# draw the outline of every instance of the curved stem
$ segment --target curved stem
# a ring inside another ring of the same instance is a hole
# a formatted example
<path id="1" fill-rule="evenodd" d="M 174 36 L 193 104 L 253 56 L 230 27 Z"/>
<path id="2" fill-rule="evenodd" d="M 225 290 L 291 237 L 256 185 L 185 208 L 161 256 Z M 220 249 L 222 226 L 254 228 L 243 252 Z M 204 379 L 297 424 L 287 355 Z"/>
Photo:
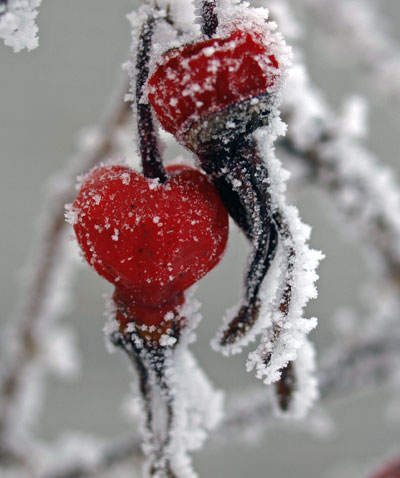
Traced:
<path id="1" fill-rule="evenodd" d="M 250 264 L 245 279 L 245 303 L 223 332 L 220 342 L 222 346 L 233 344 L 251 329 L 258 319 L 260 304 L 259 293 L 263 281 L 275 256 L 279 238 L 287 250 L 287 265 L 285 283 L 279 304 L 279 308 L 285 318 L 289 313 L 292 296 L 293 260 L 296 254 L 291 233 L 281 211 L 277 210 L 272 211 L 271 199 L 268 191 L 269 175 L 264 163 L 257 151 L 255 141 L 248 137 L 240 143 L 233 146 L 220 157 L 201 158 L 202 166 L 211 177 L 222 199 L 230 214 L 252 244 L 253 248 Z M 294 389 L 295 381 L 294 369 L 290 363 L 282 372 L 281 380 L 277 384 L 277 392 L 282 409 L 288 409 Z M 278 324 L 274 324 L 272 332 L 272 343 L 276 342 L 280 335 L 282 327 Z M 271 358 L 271 353 L 267 353 L 263 359 L 267 366 Z"/>
<path id="2" fill-rule="evenodd" d="M 136 63 L 136 86 L 135 90 L 137 114 L 137 123 L 139 139 L 139 146 L 144 176 L 151 178 L 157 178 L 162 183 L 167 182 L 167 175 L 162 163 L 162 159 L 158 144 L 157 134 L 155 128 L 151 106 L 148 101 L 143 101 L 144 90 L 149 76 L 149 69 L 150 53 L 155 25 L 159 17 L 149 14 L 143 23 L 140 31 Z"/>
<path id="3" fill-rule="evenodd" d="M 270 199 L 267 187 L 268 183 L 268 173 L 262 161 L 258 159 L 253 149 L 253 144 L 247 142 L 240 145 L 236 145 L 219 157 L 201 158 L 202 166 L 211 177 L 227 209 L 235 221 L 243 231 L 253 246 L 249 267 L 245 278 L 244 293 L 244 303 L 237 315 L 230 323 L 224 332 L 220 342 L 222 346 L 233 344 L 241 337 L 250 330 L 257 320 L 260 306 L 259 294 L 261 285 L 268 271 L 276 252 L 278 236 L 276 227 L 272 220 Z"/>
<path id="4" fill-rule="evenodd" d="M 143 400 L 143 404 L 146 417 L 145 425 L 147 437 L 147 447 L 151 450 L 148 456 L 150 476 L 160 478 L 178 478 L 172 470 L 171 459 L 168 449 L 170 444 L 172 427 L 174 418 L 173 397 L 168 379 L 165 373 L 166 369 L 166 359 L 171 355 L 171 348 L 165 348 L 153 343 L 149 343 L 135 331 L 114 334 L 112 338 L 114 344 L 122 348 L 128 356 L 139 376 L 139 390 Z M 161 412 L 163 407 L 166 419 L 165 428 L 161 430 L 154 411 Z M 161 403 L 155 403 L 155 397 L 161 397 Z M 178 340 L 179 332 L 172 335 Z"/>

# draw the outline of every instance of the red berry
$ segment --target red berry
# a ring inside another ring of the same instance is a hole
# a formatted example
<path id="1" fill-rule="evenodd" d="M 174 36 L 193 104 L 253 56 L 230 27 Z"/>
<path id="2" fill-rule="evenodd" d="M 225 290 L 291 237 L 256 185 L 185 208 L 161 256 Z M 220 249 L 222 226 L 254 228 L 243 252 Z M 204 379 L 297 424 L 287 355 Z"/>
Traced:
<path id="1" fill-rule="evenodd" d="M 190 148 L 194 149 L 187 134 L 199 122 L 204 122 L 231 110 L 232 105 L 245 103 L 257 96 L 268 94 L 276 82 L 278 65 L 276 58 L 270 52 L 270 46 L 265 43 L 264 36 L 258 32 L 238 30 L 233 32 L 228 38 L 220 39 L 216 38 L 173 49 L 166 53 L 163 59 L 149 80 L 149 99 L 162 126 Z M 243 122 L 243 110 L 239 113 Z"/>
<path id="2" fill-rule="evenodd" d="M 178 166 L 167 168 L 170 178 L 163 184 L 148 179 L 127 167 L 112 165 L 93 169 L 85 178 L 73 206 L 75 217 L 74 229 L 79 243 L 86 259 L 98 273 L 116 286 L 119 300 L 140 312 L 141 308 L 150 308 L 147 318 L 136 316 L 137 320 L 142 320 L 149 325 L 156 324 L 165 305 L 171 303 L 174 307 L 182 303 L 182 292 L 201 278 L 219 262 L 226 246 L 228 231 L 228 215 L 216 191 L 205 175 L 193 168 Z"/>

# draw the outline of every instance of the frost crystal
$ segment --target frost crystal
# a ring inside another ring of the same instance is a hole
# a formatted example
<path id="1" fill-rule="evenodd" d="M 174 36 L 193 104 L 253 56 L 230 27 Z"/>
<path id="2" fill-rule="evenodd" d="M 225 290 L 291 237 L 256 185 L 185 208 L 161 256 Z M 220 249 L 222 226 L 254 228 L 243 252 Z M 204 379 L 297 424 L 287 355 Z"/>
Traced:
<path id="1" fill-rule="evenodd" d="M 256 133 L 261 154 L 266 162 L 270 177 L 269 191 L 271 195 L 272 207 L 282 212 L 290 236 L 284 240 L 274 261 L 279 265 L 280 271 L 275 268 L 274 284 L 275 297 L 271 301 L 271 284 L 266 279 L 261 296 L 264 304 L 262 338 L 259 347 L 249 355 L 247 366 L 248 371 L 255 369 L 257 378 L 262 379 L 267 385 L 280 379 L 282 369 L 289 363 L 296 360 L 298 353 L 306 344 L 306 336 L 317 324 L 316 318 L 308 319 L 303 318 L 303 310 L 308 301 L 317 296 L 315 281 L 319 278 L 315 271 L 323 256 L 320 252 L 310 249 L 307 243 L 310 233 L 310 228 L 301 223 L 296 207 L 286 205 L 284 194 L 287 174 L 281 167 L 273 152 L 269 147 L 270 134 L 266 129 Z M 301 371 L 302 377 L 297 376 L 297 382 L 295 386 L 298 392 L 302 392 L 301 387 L 305 386 L 306 390 L 303 397 L 295 400 L 300 403 L 298 412 L 300 416 L 316 397 L 315 383 L 312 377 L 315 371 L 313 363 L 314 358 L 312 353 L 303 351 L 301 361 L 308 366 L 301 367 L 300 363 L 295 363 L 296 370 Z M 286 271 L 287 266 L 291 270 L 290 289 L 290 304 L 287 310 L 283 311 L 279 304 L 284 293 L 285 283 L 287 279 Z M 307 351 L 311 346 L 307 345 Z"/>
<path id="2" fill-rule="evenodd" d="M 31 50 L 35 49 L 38 45 L 38 28 L 35 21 L 38 13 L 37 8 L 41 5 L 41 0 L 8 0 L 3 13 L 0 10 L 0 36 L 6 45 L 12 47 L 16 53 L 24 49 Z"/>

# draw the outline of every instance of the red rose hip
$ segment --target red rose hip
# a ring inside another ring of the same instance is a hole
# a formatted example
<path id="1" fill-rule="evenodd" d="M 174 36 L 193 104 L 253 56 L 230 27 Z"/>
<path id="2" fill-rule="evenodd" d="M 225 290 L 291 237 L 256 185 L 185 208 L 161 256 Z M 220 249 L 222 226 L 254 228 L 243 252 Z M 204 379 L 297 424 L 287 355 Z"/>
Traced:
<path id="1" fill-rule="evenodd" d="M 228 235 L 228 220 L 227 213 L 216 191 L 205 175 L 195 169 L 184 166 L 174 166 L 166 169 L 170 176 L 165 184 L 148 179 L 127 167 L 114 165 L 95 168 L 85 177 L 79 193 L 72 207 L 76 236 L 86 259 L 98 273 L 116 286 L 114 297 L 117 304 L 125 304 L 125 318 L 128 309 L 137 314 L 141 311 L 146 317 L 135 317 L 136 321 L 154 325 L 162 320 L 169 302 L 173 309 L 184 302 L 182 292 L 202 277 L 218 263 L 225 249 Z M 142 312 L 149 308 L 148 314 Z"/>
<path id="2" fill-rule="evenodd" d="M 270 45 L 266 44 L 264 35 L 257 31 L 236 30 L 226 38 L 215 38 L 173 49 L 167 52 L 148 82 L 149 92 L 148 97 L 162 126 L 186 146 L 197 153 L 206 150 L 219 148 L 239 135 L 250 132 L 267 123 L 270 105 L 269 96 L 273 92 L 279 72 L 277 60 L 270 52 Z"/>

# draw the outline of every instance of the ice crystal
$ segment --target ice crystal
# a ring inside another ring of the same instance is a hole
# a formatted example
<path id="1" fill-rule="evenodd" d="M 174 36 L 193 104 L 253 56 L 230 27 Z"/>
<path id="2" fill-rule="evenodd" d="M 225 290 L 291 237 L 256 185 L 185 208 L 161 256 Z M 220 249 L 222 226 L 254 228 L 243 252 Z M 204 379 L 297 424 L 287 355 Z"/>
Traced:
<path id="1" fill-rule="evenodd" d="M 12 47 L 14 51 L 18 52 L 24 49 L 31 50 L 35 49 L 38 45 L 38 28 L 35 21 L 38 14 L 37 10 L 41 3 L 41 0 L 8 0 L 4 7 L 0 6 L 0 36 L 6 45 Z"/>

